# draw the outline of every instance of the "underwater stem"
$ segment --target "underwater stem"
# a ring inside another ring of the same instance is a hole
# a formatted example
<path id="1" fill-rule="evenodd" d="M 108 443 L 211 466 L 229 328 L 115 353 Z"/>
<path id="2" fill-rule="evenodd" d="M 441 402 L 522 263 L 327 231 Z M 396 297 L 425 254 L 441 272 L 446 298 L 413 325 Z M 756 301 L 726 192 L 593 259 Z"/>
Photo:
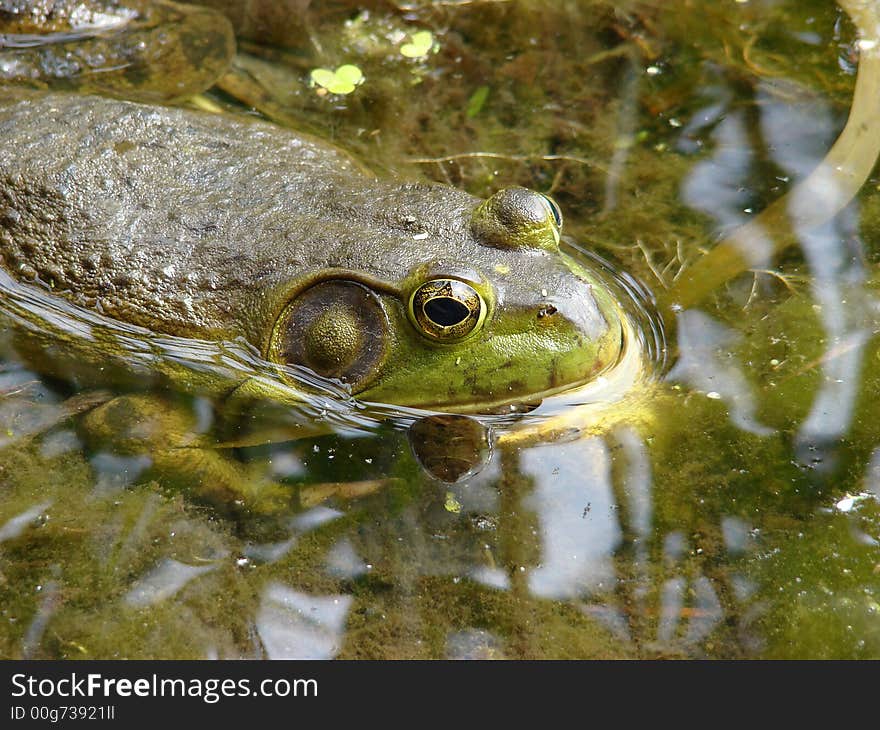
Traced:
<path id="1" fill-rule="evenodd" d="M 765 265 L 768 258 L 798 241 L 800 232 L 826 223 L 845 207 L 856 195 L 871 173 L 880 154 L 880 0 L 838 0 L 838 4 L 849 15 L 859 32 L 859 66 L 849 118 L 842 132 L 824 159 L 811 174 L 749 222 L 736 229 L 694 265 L 684 271 L 669 291 L 662 296 L 659 303 L 663 310 L 692 307 L 723 283 L 751 267 Z"/>

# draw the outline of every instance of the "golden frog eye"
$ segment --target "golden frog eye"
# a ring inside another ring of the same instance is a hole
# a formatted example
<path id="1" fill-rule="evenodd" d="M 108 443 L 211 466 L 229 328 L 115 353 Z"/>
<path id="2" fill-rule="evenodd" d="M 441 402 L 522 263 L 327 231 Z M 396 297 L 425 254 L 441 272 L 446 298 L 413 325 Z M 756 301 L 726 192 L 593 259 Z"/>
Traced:
<path id="1" fill-rule="evenodd" d="M 563 218 L 561 210 L 558 204 L 549 196 L 542 193 L 539 194 L 546 204 L 550 211 L 557 229 L 561 230 L 563 226 Z"/>
<path id="2" fill-rule="evenodd" d="M 412 294 L 409 304 L 409 313 L 415 325 L 422 334 L 434 340 L 445 342 L 459 341 L 471 335 L 478 330 L 486 316 L 486 305 L 479 293 L 471 286 L 464 282 L 453 279 L 433 279 L 422 284 Z"/>

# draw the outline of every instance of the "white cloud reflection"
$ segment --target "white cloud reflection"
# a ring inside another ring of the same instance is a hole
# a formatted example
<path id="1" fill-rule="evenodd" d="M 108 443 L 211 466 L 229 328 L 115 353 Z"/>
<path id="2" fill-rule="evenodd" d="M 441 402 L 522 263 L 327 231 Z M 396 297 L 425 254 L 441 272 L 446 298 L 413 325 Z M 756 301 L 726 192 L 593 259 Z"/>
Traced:
<path id="1" fill-rule="evenodd" d="M 17 538 L 45 512 L 51 506 L 52 500 L 39 503 L 11 518 L 0 526 L 0 542 Z"/>
<path id="2" fill-rule="evenodd" d="M 756 404 L 751 385 L 731 355 L 731 350 L 740 336 L 736 331 L 717 322 L 700 310 L 685 310 L 678 315 L 678 331 L 679 359 L 667 375 L 666 380 L 681 382 L 708 393 L 716 394 L 728 406 L 731 421 L 744 431 L 759 435 L 768 435 L 774 430 L 759 423 L 755 415 Z"/>
<path id="3" fill-rule="evenodd" d="M 599 437 L 553 446 L 550 459 L 545 446 L 526 450 L 521 457 L 521 471 L 534 479 L 535 488 L 523 505 L 538 515 L 541 544 L 541 564 L 529 572 L 528 585 L 533 595 L 556 599 L 568 599 L 613 586 L 616 579 L 612 557 L 623 536 L 618 522 L 610 478 L 610 460 L 606 444 Z M 548 471 L 548 463 L 552 463 L 555 468 Z"/>
<path id="4" fill-rule="evenodd" d="M 177 593 L 186 585 L 194 579 L 216 568 L 216 564 L 209 564 L 197 566 L 190 565 L 168 558 L 161 562 L 152 570 L 136 582 L 126 594 L 123 600 L 127 604 L 134 607 L 143 607 L 153 605 L 169 598 Z"/>
<path id="5" fill-rule="evenodd" d="M 346 621 L 353 597 L 344 595 L 312 595 L 292 589 L 280 583 L 272 582 L 265 588 L 256 619 L 256 627 L 268 659 L 331 659 L 337 655 L 342 646 Z"/>

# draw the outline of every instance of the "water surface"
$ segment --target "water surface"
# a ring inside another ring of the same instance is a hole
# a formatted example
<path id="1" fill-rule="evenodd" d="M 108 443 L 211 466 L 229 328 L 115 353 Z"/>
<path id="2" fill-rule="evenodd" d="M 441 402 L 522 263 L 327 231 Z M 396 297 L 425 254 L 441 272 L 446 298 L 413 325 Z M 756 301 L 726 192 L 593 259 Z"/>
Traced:
<path id="1" fill-rule="evenodd" d="M 7 329 L 0 387 L 0 656 L 41 658 L 190 657 L 343 658 L 880 657 L 880 388 L 877 333 L 878 182 L 874 177 L 841 213 L 822 226 L 792 232 L 796 241 L 684 309 L 663 307 L 666 292 L 723 237 L 747 222 L 816 168 L 847 121 L 858 62 L 857 34 L 846 14 L 831 0 L 652 2 L 475 2 L 401 2 L 312 12 L 297 38 L 242 41 L 233 76 L 198 101 L 234 113 L 258 113 L 330 138 L 378 169 L 447 182 L 481 195 L 515 183 L 549 193 L 561 204 L 572 241 L 608 260 L 621 279 L 644 349 L 644 369 L 625 392 L 565 437 L 517 437 L 518 416 L 486 420 L 451 447 L 444 426 L 414 426 L 420 414 L 353 404 L 331 387 L 299 416 L 335 432 L 222 451 L 243 470 L 241 494 L 220 496 L 181 485 L 155 469 L 150 457 L 85 446 L 76 427 L 93 391 L 25 368 Z M 365 79 L 351 94 L 324 93 L 309 82 L 311 70 L 356 63 Z M 179 356 L 212 368 L 252 368 L 251 353 L 232 344 Z M 140 368 L 175 355 L 177 343 L 131 334 Z M 183 395 L 201 430 L 209 428 L 214 414 L 205 398 Z M 421 30 L 432 31 L 431 51 L 414 59 L 399 52 Z M 230 93 L 242 77 L 258 83 L 248 112 Z M 282 484 L 289 500 L 260 500 L 260 483 Z M 99 327 L 101 323 L 65 320 L 59 311 L 51 326 Z"/>

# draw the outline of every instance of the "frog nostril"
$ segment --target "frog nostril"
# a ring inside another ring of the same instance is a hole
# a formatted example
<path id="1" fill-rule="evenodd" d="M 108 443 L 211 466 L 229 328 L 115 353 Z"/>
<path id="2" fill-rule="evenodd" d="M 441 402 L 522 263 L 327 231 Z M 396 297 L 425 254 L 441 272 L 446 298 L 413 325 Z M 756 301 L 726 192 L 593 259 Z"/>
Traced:
<path id="1" fill-rule="evenodd" d="M 558 311 L 556 307 L 552 305 L 547 305 L 542 307 L 538 310 L 537 317 L 540 319 L 554 315 Z"/>

